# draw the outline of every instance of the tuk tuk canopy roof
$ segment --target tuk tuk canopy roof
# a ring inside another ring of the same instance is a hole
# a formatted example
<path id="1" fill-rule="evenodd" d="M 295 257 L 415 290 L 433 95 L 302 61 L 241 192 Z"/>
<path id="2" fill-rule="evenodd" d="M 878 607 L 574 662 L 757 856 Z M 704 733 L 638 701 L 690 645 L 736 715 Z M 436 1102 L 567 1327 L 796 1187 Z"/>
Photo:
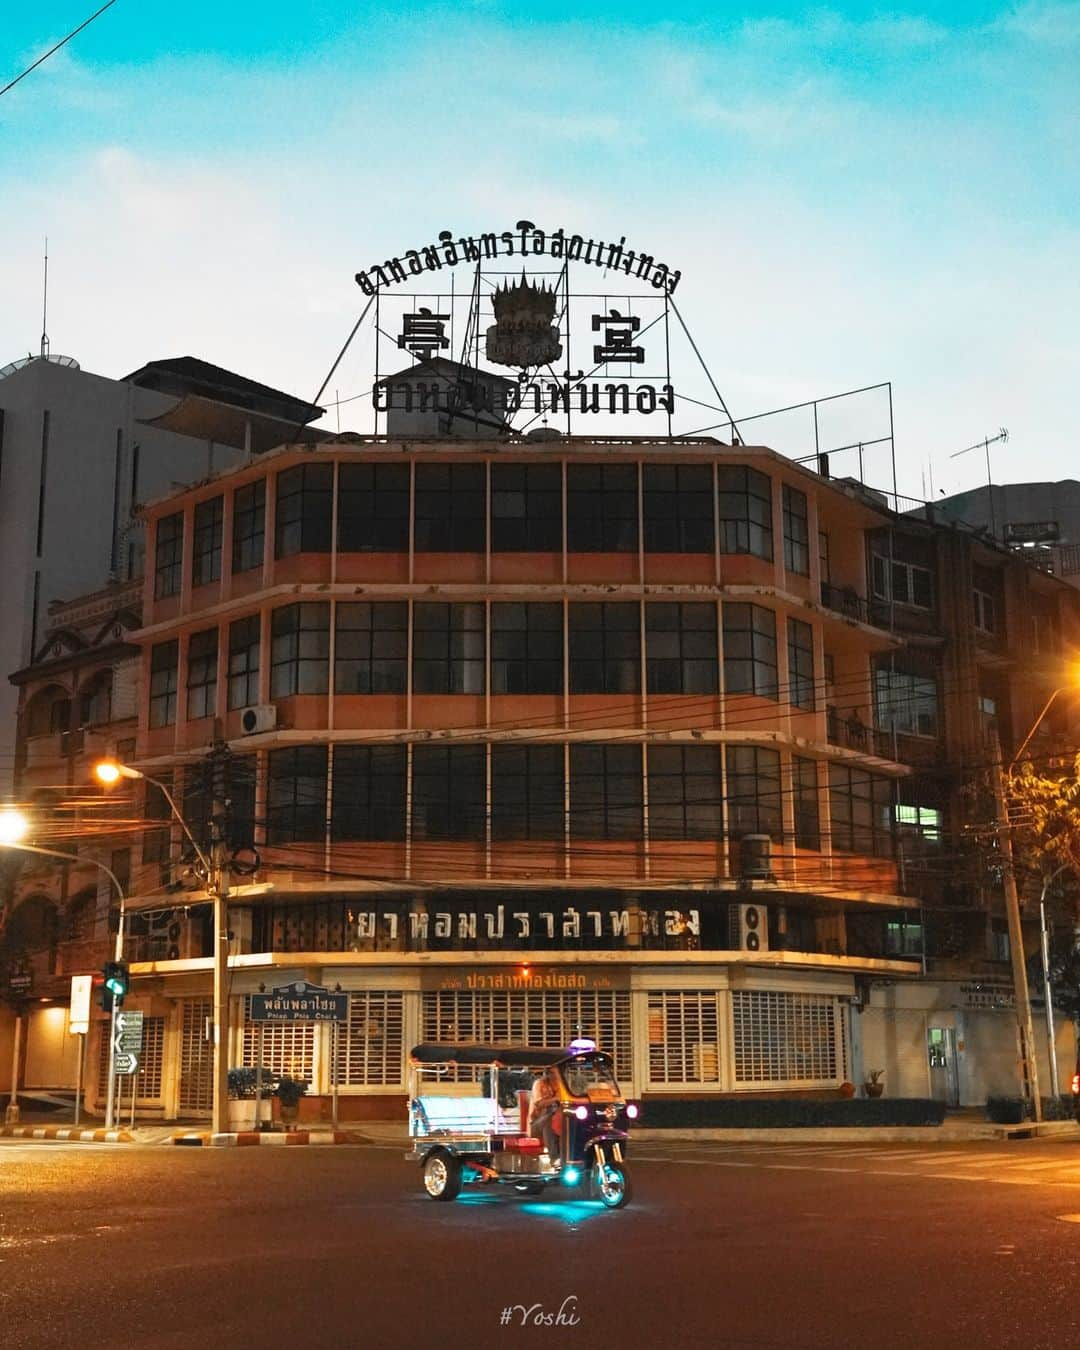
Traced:
<path id="1" fill-rule="evenodd" d="M 412 1060 L 420 1064 L 453 1063 L 464 1065 L 489 1065 L 496 1063 L 501 1066 L 526 1068 L 553 1065 L 572 1057 L 566 1049 L 537 1048 L 519 1045 L 497 1045 L 473 1043 L 450 1045 L 438 1043 L 423 1043 L 413 1047 L 410 1053 Z"/>

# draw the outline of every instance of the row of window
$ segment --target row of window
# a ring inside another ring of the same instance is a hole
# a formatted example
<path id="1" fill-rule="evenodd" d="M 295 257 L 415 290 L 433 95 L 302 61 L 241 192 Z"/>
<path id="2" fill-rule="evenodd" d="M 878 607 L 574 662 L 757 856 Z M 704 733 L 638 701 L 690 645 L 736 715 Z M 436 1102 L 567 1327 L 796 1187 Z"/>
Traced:
<path id="1" fill-rule="evenodd" d="M 579 743 L 575 744 L 414 745 L 364 745 L 300 746 L 271 751 L 267 756 L 266 842 L 324 842 L 328 828 L 331 841 L 405 841 L 407 823 L 413 841 L 485 841 L 489 821 L 492 840 L 582 840 L 641 840 L 646 833 L 653 840 L 716 840 L 760 833 L 783 840 L 783 796 L 789 790 L 793 800 L 794 843 L 813 850 L 821 844 L 818 763 L 792 755 L 790 788 L 783 787 L 780 751 L 745 745 L 703 746 Z M 847 765 L 828 766 L 830 828 L 833 850 L 884 856 L 892 854 L 893 789 L 890 780 Z"/>
<path id="2" fill-rule="evenodd" d="M 423 694 L 484 694 L 488 667 L 492 694 L 639 693 L 644 689 L 653 694 L 718 694 L 721 670 L 726 694 L 753 693 L 776 701 L 779 697 L 777 616 L 772 610 L 745 602 L 723 602 L 719 624 L 716 602 L 637 602 L 571 602 L 532 602 L 417 602 L 412 603 L 411 660 L 412 691 Z M 407 691 L 410 667 L 409 601 L 348 601 L 334 604 L 333 688 L 336 694 L 402 694 Z M 269 619 L 270 697 L 276 699 L 297 694 L 327 694 L 330 684 L 332 605 L 324 601 L 304 601 L 273 609 Z M 263 651 L 261 615 L 252 614 L 230 623 L 227 635 L 227 706 L 232 711 L 258 702 Z M 192 633 L 187 646 L 186 716 L 190 720 L 215 714 L 220 639 L 216 627 Z M 796 709 L 815 709 L 813 630 L 808 623 L 787 618 L 788 700 Z M 179 644 L 175 638 L 151 648 L 150 725 L 156 728 L 176 722 Z"/>
<path id="3" fill-rule="evenodd" d="M 489 544 L 495 552 L 562 551 L 564 544 L 564 481 L 562 464 L 493 464 L 473 463 L 419 463 L 414 474 L 408 464 L 340 464 L 337 489 L 336 548 L 343 552 L 408 552 L 411 543 L 417 552 L 482 553 Z M 773 558 L 772 483 L 767 475 L 743 465 L 643 465 L 640 479 L 637 464 L 570 464 L 565 473 L 565 546 L 572 552 L 637 552 L 640 538 L 646 552 L 723 553 Z M 332 551 L 334 532 L 334 463 L 306 463 L 276 474 L 274 557 Z M 239 487 L 233 495 L 232 572 L 239 573 L 262 566 L 265 534 L 266 480 Z M 195 506 L 191 564 L 191 583 L 197 587 L 221 578 L 224 495 Z M 161 598 L 181 592 L 184 513 L 178 512 L 158 520 L 155 543 L 155 597 Z M 786 484 L 782 488 L 783 551 L 788 571 L 809 574 L 809 532 L 806 494 Z"/>

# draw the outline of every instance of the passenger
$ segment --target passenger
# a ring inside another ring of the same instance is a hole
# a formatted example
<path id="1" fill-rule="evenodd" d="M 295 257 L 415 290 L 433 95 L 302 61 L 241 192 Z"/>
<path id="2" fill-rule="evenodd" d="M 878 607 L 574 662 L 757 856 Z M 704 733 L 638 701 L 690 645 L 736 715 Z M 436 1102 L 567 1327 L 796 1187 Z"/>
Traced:
<path id="1" fill-rule="evenodd" d="M 554 1127 L 554 1117 L 558 1107 L 558 1094 L 553 1069 L 548 1068 L 534 1081 L 531 1091 L 528 1121 L 530 1136 L 542 1140 L 549 1155 L 553 1161 L 558 1159 L 559 1153 L 558 1139 Z"/>

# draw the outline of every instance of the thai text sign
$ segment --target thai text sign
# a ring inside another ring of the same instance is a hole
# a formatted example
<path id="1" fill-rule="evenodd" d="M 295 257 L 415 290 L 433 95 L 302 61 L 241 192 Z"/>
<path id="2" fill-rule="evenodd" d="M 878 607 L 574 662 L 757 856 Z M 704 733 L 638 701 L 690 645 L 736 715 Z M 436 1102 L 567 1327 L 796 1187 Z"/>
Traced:
<path id="1" fill-rule="evenodd" d="M 336 1022 L 348 1020 L 348 994 L 332 992 L 323 987 L 300 981 L 274 988 L 268 993 L 252 995 L 250 1018 L 254 1021 L 289 1022 Z"/>
<path id="2" fill-rule="evenodd" d="M 651 255 L 626 247 L 625 236 L 614 244 L 557 229 L 549 234 L 529 221 L 522 220 L 511 230 L 456 237 L 449 229 L 441 231 L 436 242 L 385 260 L 356 273 L 356 281 L 365 295 L 373 296 L 378 289 L 405 282 L 411 277 L 431 273 L 462 263 L 472 264 L 501 257 L 528 258 L 542 254 L 556 259 L 595 265 L 607 272 L 621 273 L 647 283 L 657 290 L 674 293 L 682 274 Z"/>
<path id="3" fill-rule="evenodd" d="M 459 969 L 421 972 L 422 989 L 429 990 L 497 991 L 506 990 L 570 991 L 591 991 L 629 988 L 629 971 L 624 968 L 601 969 L 575 966 L 552 966 L 536 968 L 531 966 L 491 967 L 464 972 Z"/>

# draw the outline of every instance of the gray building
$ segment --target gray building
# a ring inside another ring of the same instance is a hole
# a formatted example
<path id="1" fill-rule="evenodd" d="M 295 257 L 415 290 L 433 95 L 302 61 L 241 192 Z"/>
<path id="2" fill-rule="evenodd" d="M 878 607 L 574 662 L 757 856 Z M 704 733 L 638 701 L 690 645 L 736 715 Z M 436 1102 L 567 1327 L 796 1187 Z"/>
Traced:
<path id="1" fill-rule="evenodd" d="M 1080 480 L 1066 479 L 1055 482 L 1038 482 L 987 485 L 934 502 L 934 516 L 940 520 L 962 522 L 976 529 L 983 528 L 996 540 L 1025 553 L 1032 562 L 1080 587 Z"/>
<path id="2" fill-rule="evenodd" d="M 33 661 L 45 629 L 49 605 L 142 573 L 143 540 L 136 514 L 140 503 L 201 479 L 251 454 L 296 437 L 298 428 L 322 412 L 301 401 L 189 356 L 152 363 L 119 381 L 82 371 L 69 357 L 32 357 L 0 369 L 0 609 L 0 672 L 4 677 Z M 3 677 L 0 681 L 0 797 L 10 792 L 15 750 L 17 690 Z"/>

